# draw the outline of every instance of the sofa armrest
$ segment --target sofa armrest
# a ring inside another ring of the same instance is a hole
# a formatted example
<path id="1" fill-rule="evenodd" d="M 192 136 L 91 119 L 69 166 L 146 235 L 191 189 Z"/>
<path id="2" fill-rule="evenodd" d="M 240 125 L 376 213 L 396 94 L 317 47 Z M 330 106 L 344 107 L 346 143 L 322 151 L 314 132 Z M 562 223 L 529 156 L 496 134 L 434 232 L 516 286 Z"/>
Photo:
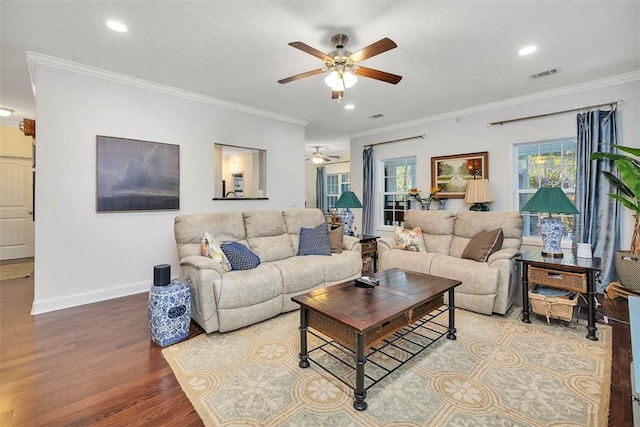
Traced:
<path id="1" fill-rule="evenodd" d="M 210 258 L 198 255 L 194 255 L 183 258 L 180 262 L 180 266 L 188 266 L 193 267 L 199 269 L 207 269 L 214 270 L 221 274 L 225 272 L 225 271 L 220 263 Z"/>
<path id="2" fill-rule="evenodd" d="M 378 244 L 378 251 L 386 251 L 394 249 L 396 244 L 395 239 L 396 238 L 384 237 L 383 238 L 379 238 L 377 242 Z"/>
<path id="3" fill-rule="evenodd" d="M 360 239 L 353 236 L 345 235 L 344 234 L 343 241 L 343 250 L 348 250 L 357 252 L 361 253 L 361 248 Z"/>
<path id="4" fill-rule="evenodd" d="M 495 261 L 502 259 L 510 259 L 520 255 L 522 253 L 518 249 L 512 248 L 504 248 L 490 255 L 487 261 L 488 264 L 490 265 Z"/>

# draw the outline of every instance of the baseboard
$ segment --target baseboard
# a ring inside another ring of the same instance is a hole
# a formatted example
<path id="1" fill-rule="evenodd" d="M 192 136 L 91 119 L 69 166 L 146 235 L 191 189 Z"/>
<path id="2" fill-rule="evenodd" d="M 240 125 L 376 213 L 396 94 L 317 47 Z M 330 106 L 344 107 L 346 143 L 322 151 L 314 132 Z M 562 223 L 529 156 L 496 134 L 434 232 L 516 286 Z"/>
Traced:
<path id="1" fill-rule="evenodd" d="M 149 281 L 140 282 L 127 284 L 110 288 L 106 288 L 56 297 L 34 300 L 32 307 L 31 314 L 35 315 L 78 306 L 107 300 L 141 293 L 149 291 L 151 284 Z"/>

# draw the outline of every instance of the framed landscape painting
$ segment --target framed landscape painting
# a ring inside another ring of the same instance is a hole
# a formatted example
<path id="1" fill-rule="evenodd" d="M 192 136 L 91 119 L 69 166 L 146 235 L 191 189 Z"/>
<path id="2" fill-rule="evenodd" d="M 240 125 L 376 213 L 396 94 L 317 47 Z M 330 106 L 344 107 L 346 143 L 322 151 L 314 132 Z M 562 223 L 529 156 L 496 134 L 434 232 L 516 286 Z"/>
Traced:
<path id="1" fill-rule="evenodd" d="M 454 155 L 435 157 L 431 157 L 431 170 L 432 178 L 431 183 L 432 187 L 440 187 L 438 198 L 464 198 L 466 190 L 467 181 L 474 179 L 488 178 L 488 152 L 473 153 Z"/>
<path id="2" fill-rule="evenodd" d="M 97 135 L 97 193 L 96 208 L 98 212 L 144 211 L 153 210 L 179 210 L 179 145 L 144 141 Z"/>

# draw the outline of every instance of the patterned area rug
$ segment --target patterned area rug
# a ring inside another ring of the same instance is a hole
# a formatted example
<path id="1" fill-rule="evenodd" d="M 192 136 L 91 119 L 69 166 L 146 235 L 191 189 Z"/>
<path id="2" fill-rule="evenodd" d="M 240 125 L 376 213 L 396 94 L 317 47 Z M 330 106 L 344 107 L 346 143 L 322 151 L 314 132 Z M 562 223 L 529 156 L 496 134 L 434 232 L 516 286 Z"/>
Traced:
<path id="1" fill-rule="evenodd" d="M 611 327 L 598 324 L 598 342 L 586 340 L 586 327 L 574 323 L 550 322 L 533 315 L 531 324 L 522 323 L 519 318 L 488 316 L 456 310 L 457 341 L 441 338 L 367 391 L 368 410 L 359 412 L 353 408 L 353 391 L 312 362 L 308 369 L 298 367 L 299 335 L 299 312 L 292 312 L 234 332 L 202 335 L 164 349 L 163 354 L 173 370 L 187 396 L 206 425 L 281 426 L 598 426 L 607 426 L 611 372 Z"/>
<path id="2" fill-rule="evenodd" d="M 0 280 L 7 280 L 28 277 L 33 273 L 34 269 L 34 262 L 22 262 L 20 263 L 10 264 L 6 264 L 0 265 Z"/>

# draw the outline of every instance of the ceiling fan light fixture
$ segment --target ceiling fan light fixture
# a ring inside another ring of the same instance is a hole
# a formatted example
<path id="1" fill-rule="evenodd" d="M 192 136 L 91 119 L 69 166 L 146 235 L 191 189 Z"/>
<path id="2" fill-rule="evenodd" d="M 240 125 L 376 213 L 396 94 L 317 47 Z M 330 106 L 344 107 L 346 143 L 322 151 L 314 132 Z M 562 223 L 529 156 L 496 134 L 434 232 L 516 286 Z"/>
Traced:
<path id="1" fill-rule="evenodd" d="M 342 91 L 345 89 L 343 81 L 338 71 L 334 70 L 329 73 L 329 74 L 325 79 L 325 84 L 330 87 L 333 91 Z"/>
<path id="2" fill-rule="evenodd" d="M 343 77 L 344 87 L 346 88 L 350 88 L 354 86 L 356 84 L 357 80 L 357 76 L 353 73 L 351 71 L 347 71 L 343 73 Z"/>
<path id="3" fill-rule="evenodd" d="M 315 164 L 320 164 L 325 162 L 325 161 L 322 157 L 316 156 L 315 155 L 312 159 L 312 162 Z"/>

